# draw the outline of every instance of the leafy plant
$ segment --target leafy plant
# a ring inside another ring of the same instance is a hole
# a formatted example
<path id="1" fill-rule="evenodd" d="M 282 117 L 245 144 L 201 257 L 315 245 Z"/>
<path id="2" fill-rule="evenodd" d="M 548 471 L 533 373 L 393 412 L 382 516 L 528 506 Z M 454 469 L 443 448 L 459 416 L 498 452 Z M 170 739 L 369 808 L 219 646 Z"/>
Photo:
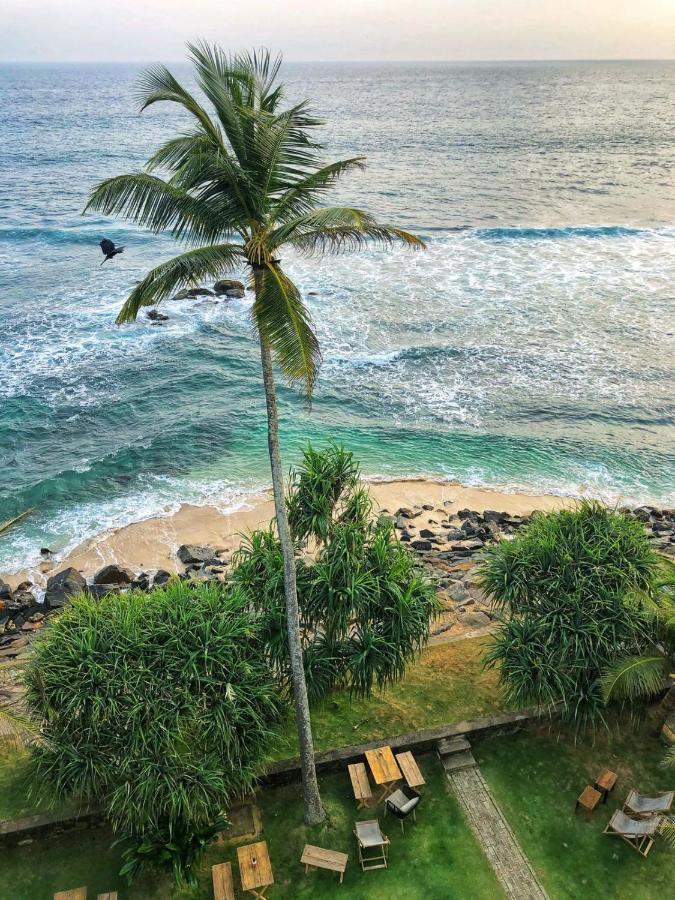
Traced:
<path id="1" fill-rule="evenodd" d="M 507 699 L 518 707 L 533 704 L 552 710 L 557 709 L 580 724 L 603 713 L 602 674 L 621 656 L 638 656 L 655 643 L 655 631 L 646 607 L 655 599 L 658 560 L 639 522 L 595 502 L 582 502 L 575 508 L 533 517 L 533 522 L 511 542 L 503 542 L 490 549 L 482 568 L 483 586 L 501 615 L 501 625 L 493 636 L 485 660 L 486 666 L 497 667 Z"/>
<path id="2" fill-rule="evenodd" d="M 612 701 L 633 702 L 648 699 L 662 691 L 675 664 L 675 564 L 664 559 L 661 563 L 661 571 L 655 582 L 655 597 L 648 596 L 643 597 L 645 615 L 650 618 L 655 636 L 654 644 L 642 655 L 620 657 L 607 668 L 601 682 L 603 697 L 607 703 Z M 664 702 L 664 713 L 670 707 L 675 708 L 675 693 Z M 675 688 L 670 686 L 671 695 Z"/>
<path id="3" fill-rule="evenodd" d="M 305 676 L 310 697 L 317 702 L 337 687 L 343 687 L 360 696 L 368 696 L 375 686 L 382 687 L 403 677 L 407 663 L 415 657 L 429 636 L 429 623 L 440 607 L 433 585 L 417 566 L 414 556 L 397 540 L 391 523 L 384 521 L 373 522 L 370 516 L 372 506 L 368 492 L 359 486 L 359 468 L 351 453 L 333 444 L 320 452 L 309 447 L 292 477 L 288 499 L 289 517 L 295 528 L 293 536 L 299 547 L 312 538 L 316 545 L 314 555 L 297 560 L 297 579 Z M 274 672 L 283 683 L 289 683 L 289 663 L 283 611 L 283 557 L 273 528 L 253 532 L 236 555 L 232 575 L 235 585 L 244 590 L 265 622 L 265 638 Z"/>
<path id="4" fill-rule="evenodd" d="M 27 702 L 35 718 L 42 722 L 42 740 L 32 749 L 38 778 L 53 786 L 57 798 L 74 798 L 104 807 L 116 833 L 128 843 L 124 872 L 132 877 L 145 860 L 172 866 L 177 879 L 192 879 L 192 867 L 205 838 L 222 825 L 224 813 L 231 802 L 251 789 L 280 711 L 279 699 L 265 659 L 260 625 L 241 590 L 224 593 L 221 586 L 194 586 L 175 580 L 148 594 L 109 595 L 98 601 L 86 595 L 74 599 L 35 643 L 35 651 L 26 673 Z"/>
<path id="5" fill-rule="evenodd" d="M 388 248 L 395 243 L 414 248 L 424 248 L 423 241 L 399 228 L 379 223 L 370 213 L 354 207 L 320 207 L 332 185 L 344 174 L 364 166 L 362 156 L 328 163 L 321 160 L 322 146 L 314 139 L 319 122 L 305 101 L 283 108 L 284 89 L 277 79 L 282 59 L 264 51 L 227 56 L 220 48 L 202 43 L 188 46 L 201 96 L 189 93 L 164 66 L 154 66 L 143 75 L 138 96 L 142 111 L 159 102 L 174 103 L 189 116 L 190 127 L 161 146 L 149 159 L 143 171 L 107 179 L 93 190 L 86 208 L 126 217 L 155 233 L 167 231 L 190 248 L 150 271 L 131 292 L 118 316 L 118 324 L 134 321 L 142 308 L 161 303 L 183 287 L 245 268 L 255 297 L 251 312 L 252 325 L 259 343 L 268 421 L 268 441 L 278 534 L 283 555 L 288 640 L 299 736 L 307 824 L 316 824 L 324 818 L 319 796 L 302 662 L 293 550 L 284 501 L 283 473 L 279 446 L 274 361 L 290 384 L 299 386 L 311 397 L 320 364 L 320 350 L 309 312 L 296 285 L 281 267 L 281 249 L 309 255 L 355 251 L 373 245 Z"/>

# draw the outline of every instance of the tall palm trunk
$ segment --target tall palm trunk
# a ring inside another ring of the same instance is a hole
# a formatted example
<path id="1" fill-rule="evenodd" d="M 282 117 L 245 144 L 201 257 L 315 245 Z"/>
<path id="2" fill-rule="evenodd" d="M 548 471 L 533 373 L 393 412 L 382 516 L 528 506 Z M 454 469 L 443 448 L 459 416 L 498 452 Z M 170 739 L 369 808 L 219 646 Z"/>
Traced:
<path id="1" fill-rule="evenodd" d="M 284 562 L 284 578 L 289 650 L 299 743 L 303 786 L 305 821 L 309 825 L 319 824 L 325 817 L 319 793 L 314 757 L 313 741 L 302 654 L 294 552 L 284 497 L 283 474 L 278 436 L 278 418 L 271 352 L 261 335 L 260 344 L 262 368 L 267 410 L 268 430 L 268 444 L 271 467 L 275 509 L 280 543 Z"/>

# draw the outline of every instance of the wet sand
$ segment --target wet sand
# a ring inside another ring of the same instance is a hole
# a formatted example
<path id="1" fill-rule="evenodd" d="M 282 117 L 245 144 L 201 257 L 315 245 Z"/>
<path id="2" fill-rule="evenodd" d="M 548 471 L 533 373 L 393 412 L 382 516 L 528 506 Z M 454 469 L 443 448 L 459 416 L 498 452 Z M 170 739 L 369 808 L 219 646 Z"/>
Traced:
<path id="1" fill-rule="evenodd" d="M 245 507 L 227 514 L 213 507 L 186 505 L 170 516 L 147 519 L 101 535 L 82 544 L 64 558 L 41 564 L 41 570 L 24 571 L 0 576 L 13 587 L 25 579 L 44 585 L 48 576 L 71 565 L 89 579 L 103 565 L 115 563 L 127 566 L 135 572 L 155 570 L 161 568 L 171 572 L 183 570 L 175 554 L 182 543 L 207 544 L 223 550 L 234 551 L 239 545 L 242 534 L 270 522 L 275 512 L 270 492 L 252 497 Z M 477 510 L 494 509 L 516 515 L 526 515 L 535 510 L 553 510 L 574 502 L 573 498 L 523 493 L 508 493 L 487 488 L 468 487 L 452 482 L 423 479 L 398 479 L 389 481 L 375 481 L 368 484 L 377 511 L 394 513 L 400 507 L 428 504 L 449 516 L 464 508 Z M 440 514 L 431 509 L 415 520 L 417 527 L 423 527 L 434 519 L 438 522 Z"/>

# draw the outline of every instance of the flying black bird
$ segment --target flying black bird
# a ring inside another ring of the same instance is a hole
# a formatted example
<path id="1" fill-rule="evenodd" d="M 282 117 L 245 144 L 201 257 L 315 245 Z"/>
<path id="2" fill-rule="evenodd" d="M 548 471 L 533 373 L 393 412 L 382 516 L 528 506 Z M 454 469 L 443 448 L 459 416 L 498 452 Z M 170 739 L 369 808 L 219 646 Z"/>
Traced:
<path id="1" fill-rule="evenodd" d="M 101 264 L 102 266 L 105 261 L 112 259 L 116 255 L 124 251 L 124 247 L 116 247 L 113 241 L 104 238 L 100 242 L 101 249 L 104 255 L 104 259 Z"/>

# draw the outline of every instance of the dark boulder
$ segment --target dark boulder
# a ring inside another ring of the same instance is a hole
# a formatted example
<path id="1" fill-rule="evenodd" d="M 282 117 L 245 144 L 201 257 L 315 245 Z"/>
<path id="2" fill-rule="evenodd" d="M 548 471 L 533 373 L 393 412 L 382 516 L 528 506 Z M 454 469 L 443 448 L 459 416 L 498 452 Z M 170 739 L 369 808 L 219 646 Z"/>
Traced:
<path id="1" fill-rule="evenodd" d="M 218 565 L 220 561 L 217 556 L 216 551 L 212 546 L 187 545 L 183 544 L 177 551 L 177 555 L 181 562 L 186 565 L 192 564 L 211 563 Z"/>
<path id="2" fill-rule="evenodd" d="M 499 524 L 502 519 L 504 514 L 498 511 L 492 510 L 485 510 L 483 514 L 483 518 L 485 522 Z"/>
<path id="3" fill-rule="evenodd" d="M 0 580 L 0 600 L 12 602 L 13 598 L 13 592 L 8 584 Z"/>
<path id="4" fill-rule="evenodd" d="M 424 528 L 420 530 L 419 534 L 421 538 L 431 539 L 436 540 L 437 536 L 435 532 L 427 528 Z"/>
<path id="5" fill-rule="evenodd" d="M 110 594 L 119 594 L 120 592 L 121 584 L 92 584 L 88 586 L 87 590 L 90 595 L 96 599 L 100 599 Z"/>
<path id="6" fill-rule="evenodd" d="M 40 550 L 40 555 L 44 558 L 49 558 L 53 555 L 53 551 L 51 549 L 44 547 L 43 546 Z"/>
<path id="7" fill-rule="evenodd" d="M 197 287 L 195 288 L 186 288 L 177 292 L 171 299 L 177 301 L 202 296 L 214 296 L 213 291 L 202 287 Z"/>
<path id="8" fill-rule="evenodd" d="M 214 284 L 214 291 L 217 296 L 225 296 L 232 299 L 243 298 L 245 295 L 245 286 L 241 281 L 229 279 L 221 279 Z"/>
<path id="9" fill-rule="evenodd" d="M 159 322 L 168 320 L 170 316 L 160 313 L 157 309 L 153 309 L 146 313 L 148 319 Z"/>
<path id="10" fill-rule="evenodd" d="M 74 567 L 70 567 L 49 578 L 44 600 L 45 608 L 49 610 L 57 609 L 66 605 L 71 597 L 81 594 L 86 588 L 86 580 Z"/>
<path id="11" fill-rule="evenodd" d="M 97 572 L 94 578 L 94 585 L 128 585 L 132 583 L 135 577 L 134 573 L 128 569 L 114 564 L 106 566 Z"/>
<path id="12" fill-rule="evenodd" d="M 165 570 L 159 569 L 155 574 L 153 581 L 153 587 L 158 587 L 163 585 L 170 581 L 171 578 L 174 577 L 171 573 Z"/>
<path id="13" fill-rule="evenodd" d="M 144 572 L 140 572 L 134 579 L 131 583 L 131 588 L 136 589 L 143 591 L 147 591 L 150 585 L 150 580 L 148 574 Z"/>
<path id="14" fill-rule="evenodd" d="M 418 551 L 428 551 L 432 549 L 432 543 L 428 540 L 415 540 L 411 542 L 411 546 Z"/>

